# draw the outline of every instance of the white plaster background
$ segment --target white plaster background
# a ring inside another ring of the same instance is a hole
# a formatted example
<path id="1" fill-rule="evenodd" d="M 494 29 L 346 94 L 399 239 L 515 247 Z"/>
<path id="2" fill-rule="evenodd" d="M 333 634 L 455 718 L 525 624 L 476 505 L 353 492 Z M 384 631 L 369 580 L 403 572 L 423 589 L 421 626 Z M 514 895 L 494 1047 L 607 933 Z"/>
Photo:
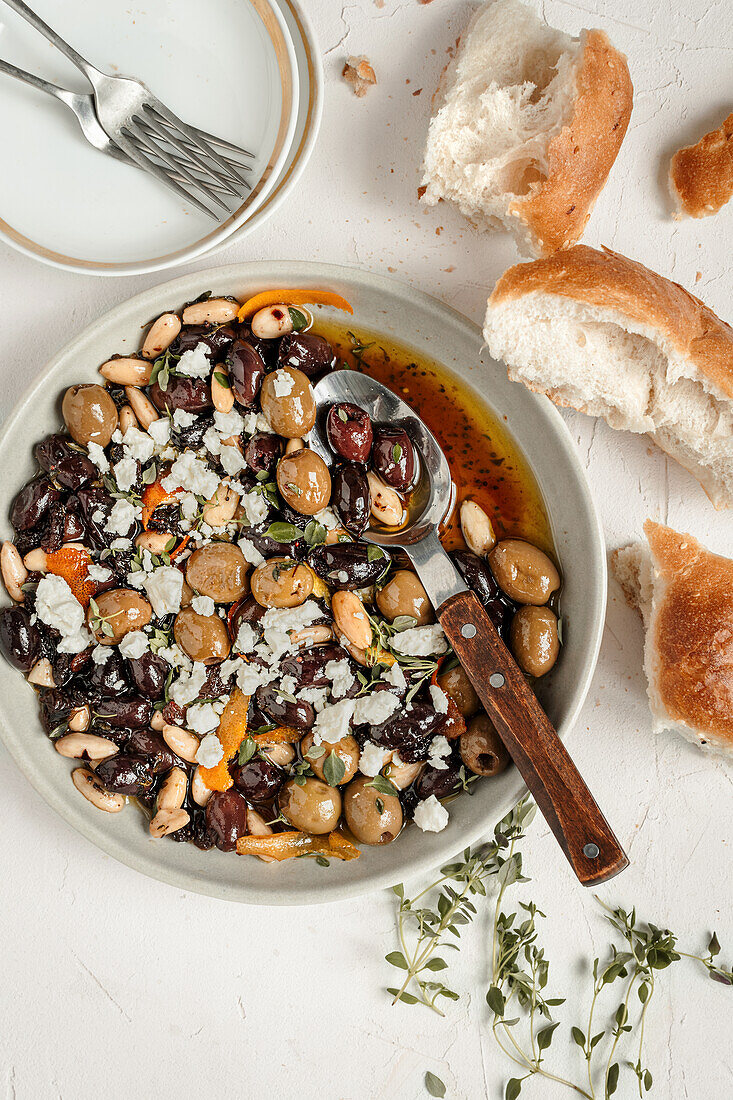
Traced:
<path id="1" fill-rule="evenodd" d="M 367 1100 L 424 1097 L 424 1070 L 437 1072 L 454 1098 L 500 1097 L 509 1070 L 489 1034 L 486 1005 L 488 912 L 483 910 L 457 961 L 451 984 L 464 995 L 442 1020 L 416 1007 L 391 1007 L 383 989 L 392 976 L 382 956 L 395 947 L 393 898 L 385 894 L 312 909 L 246 909 L 159 885 L 108 859 L 48 810 L 0 748 L 0 1093 L 8 1100 L 262 1096 Z M 296 193 L 258 235 L 221 251 L 215 262 L 294 257 L 355 264 L 407 280 L 480 320 L 487 291 L 516 254 L 507 237 L 479 237 L 448 209 L 425 211 L 417 205 L 418 168 L 432 88 L 471 7 L 462 0 L 355 2 L 305 0 L 320 38 L 327 74 L 325 115 L 317 149 Z M 732 771 L 671 736 L 651 736 L 641 668 L 641 628 L 612 582 L 603 648 L 587 704 L 568 744 L 631 855 L 632 867 L 601 893 L 675 929 L 691 950 L 700 947 L 712 925 L 733 951 L 731 844 Z M 732 317 L 729 299 L 733 209 L 699 223 L 673 223 L 662 185 L 668 153 L 727 115 L 733 70 L 733 8 L 728 0 L 584 0 L 545 0 L 547 19 L 571 32 L 598 25 L 629 55 L 636 100 L 629 133 L 585 239 L 621 250 L 693 289 L 724 317 Z M 715 513 L 693 479 L 640 438 L 614 433 L 602 424 L 572 413 L 566 415 L 602 514 L 609 549 L 638 534 L 647 515 L 692 532 L 717 551 L 730 552 L 731 517 Z M 61 273 L 3 248 L 0 254 L 3 330 L 0 406 L 5 413 L 53 352 L 102 311 L 168 276 L 106 280 Z M 648 1024 L 648 1055 L 658 1100 L 718 1100 L 733 1095 L 730 992 L 681 965 L 663 978 Z M 545 935 L 558 993 L 568 995 L 574 1023 L 586 1004 L 578 965 L 607 941 L 594 898 L 577 886 L 543 823 L 535 823 L 525 856 L 531 894 L 548 915 Z M 359 101 L 338 78 L 346 53 L 368 54 L 380 83 Z M 552 1048 L 559 1065 L 582 1069 L 564 1031 Z M 531 1082 L 525 1094 L 539 1100 L 566 1095 L 548 1084 Z M 631 1098 L 633 1077 L 623 1078 L 617 1096 Z"/>

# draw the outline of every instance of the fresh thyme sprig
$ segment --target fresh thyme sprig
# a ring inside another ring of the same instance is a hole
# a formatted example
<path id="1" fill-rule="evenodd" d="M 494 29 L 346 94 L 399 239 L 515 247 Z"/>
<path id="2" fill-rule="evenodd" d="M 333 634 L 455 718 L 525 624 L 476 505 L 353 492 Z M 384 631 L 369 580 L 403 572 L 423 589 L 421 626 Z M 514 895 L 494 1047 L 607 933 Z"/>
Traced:
<path id="1" fill-rule="evenodd" d="M 460 938 L 460 926 L 470 923 L 477 912 L 468 895 L 486 895 L 486 881 L 495 877 L 498 889 L 493 911 L 491 946 L 491 983 L 486 998 L 492 1017 L 492 1032 L 501 1050 L 521 1072 L 507 1081 L 504 1100 L 517 1100 L 526 1081 L 535 1076 L 556 1082 L 587 1100 L 609 1100 L 616 1093 L 622 1069 L 634 1074 L 640 1098 L 652 1088 L 653 1076 L 644 1059 L 644 1036 L 648 1012 L 660 971 L 686 957 L 700 963 L 715 982 L 733 987 L 733 972 L 718 962 L 721 946 L 713 933 L 703 955 L 681 951 L 673 932 L 638 920 L 635 909 L 612 908 L 598 898 L 615 937 L 603 959 L 593 959 L 590 1001 L 585 1027 L 571 1026 L 569 1035 L 582 1052 L 586 1063 L 582 1084 L 553 1073 L 546 1064 L 546 1056 L 560 1022 L 553 1019 L 553 1009 L 563 1004 L 566 998 L 546 996 L 550 965 L 539 942 L 538 919 L 546 917 L 534 902 L 519 903 L 517 912 L 504 912 L 505 893 L 511 885 L 530 881 L 523 875 L 522 854 L 517 848 L 534 813 L 534 806 L 524 799 L 496 828 L 493 842 L 475 850 L 466 850 L 461 861 L 443 868 L 439 879 L 412 899 L 406 899 L 402 885 L 394 888 L 400 900 L 398 931 L 402 950 L 386 955 L 387 961 L 407 974 L 401 988 L 389 990 L 395 1000 L 424 1005 L 443 1015 L 436 1002 L 440 996 L 457 1000 L 458 994 L 430 978 L 430 974 L 447 969 L 447 962 L 437 954 L 438 949 L 459 947 L 449 937 Z M 619 999 L 608 1005 L 612 986 L 620 991 Z M 437 905 L 429 907 L 427 899 L 437 891 Z"/>

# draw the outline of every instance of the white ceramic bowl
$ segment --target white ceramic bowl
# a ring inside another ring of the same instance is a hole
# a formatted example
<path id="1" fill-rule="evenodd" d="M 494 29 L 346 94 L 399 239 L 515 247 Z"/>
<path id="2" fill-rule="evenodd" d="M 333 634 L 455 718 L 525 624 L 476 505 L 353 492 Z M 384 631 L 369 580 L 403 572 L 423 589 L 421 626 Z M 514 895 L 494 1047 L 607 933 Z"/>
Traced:
<path id="1" fill-rule="evenodd" d="M 329 287 L 346 297 L 354 306 L 353 326 L 379 331 L 437 359 L 471 386 L 506 422 L 535 472 L 547 505 L 563 573 L 564 646 L 558 666 L 542 681 L 541 700 L 561 735 L 566 734 L 577 715 L 590 684 L 603 629 L 606 593 L 606 563 L 600 524 L 569 431 L 551 403 L 508 381 L 505 369 L 481 353 L 481 330 L 444 304 L 401 283 L 358 270 L 313 263 L 264 262 L 226 266 L 190 274 L 147 291 L 122 304 L 81 333 L 54 357 L 4 424 L 0 446 L 2 534 L 9 535 L 8 510 L 15 493 L 34 472 L 33 443 L 60 426 L 60 395 L 73 382 L 96 380 L 96 367 L 111 354 L 138 348 L 141 327 L 162 310 L 185 302 L 205 290 L 241 297 L 267 287 Z M 83 799 L 70 782 L 70 763 L 57 756 L 39 723 L 36 694 L 8 664 L 0 660 L 0 732 L 8 750 L 41 796 L 87 838 L 123 863 L 172 885 L 226 899 L 259 904 L 302 904 L 335 900 L 394 884 L 408 876 L 432 868 L 486 834 L 524 792 L 522 780 L 513 767 L 494 780 L 477 783 L 473 797 L 461 797 L 450 803 L 450 825 L 440 834 L 425 834 L 412 827 L 386 848 L 364 848 L 360 860 L 321 868 L 309 859 L 268 865 L 259 861 L 150 838 L 141 816 L 132 805 L 119 815 L 105 815 Z"/>

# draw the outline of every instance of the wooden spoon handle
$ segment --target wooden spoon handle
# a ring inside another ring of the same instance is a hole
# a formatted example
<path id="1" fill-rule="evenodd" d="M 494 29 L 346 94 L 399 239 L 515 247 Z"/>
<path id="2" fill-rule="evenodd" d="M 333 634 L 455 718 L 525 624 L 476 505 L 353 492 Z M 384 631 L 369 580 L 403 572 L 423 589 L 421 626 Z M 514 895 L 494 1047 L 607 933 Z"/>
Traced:
<path id="1" fill-rule="evenodd" d="M 589 887 L 611 878 L 628 866 L 628 859 L 555 730 L 476 596 L 465 591 L 446 599 L 439 609 L 438 618 L 484 707 L 581 883 Z"/>

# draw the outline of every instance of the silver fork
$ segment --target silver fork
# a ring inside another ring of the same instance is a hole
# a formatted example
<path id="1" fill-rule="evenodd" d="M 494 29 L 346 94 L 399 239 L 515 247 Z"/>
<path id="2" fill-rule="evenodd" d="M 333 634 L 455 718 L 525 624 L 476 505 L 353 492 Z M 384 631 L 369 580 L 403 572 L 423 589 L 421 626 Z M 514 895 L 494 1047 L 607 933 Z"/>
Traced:
<path id="1" fill-rule="evenodd" d="M 53 44 L 83 72 L 92 85 L 97 118 L 110 139 L 134 162 L 157 178 L 181 197 L 218 221 L 220 217 L 196 197 L 191 188 L 199 190 L 209 199 L 229 213 L 229 208 L 209 186 L 214 183 L 225 193 L 237 197 L 250 186 L 240 173 L 244 170 L 219 153 L 199 131 L 183 122 L 164 105 L 142 82 L 130 77 L 110 76 L 97 69 L 64 40 L 21 0 L 2 0 Z M 174 173 L 190 184 L 189 189 L 172 177 Z"/>
<path id="2" fill-rule="evenodd" d="M 139 167 L 126 153 L 111 140 L 99 122 L 94 107 L 94 101 L 91 94 L 73 92 L 19 68 L 0 58 L 0 71 L 54 97 L 70 108 L 77 120 L 84 136 L 90 144 L 98 150 L 130 166 Z M 228 193 L 228 190 L 215 183 L 209 183 L 210 190 Z M 182 185 L 185 181 L 185 176 L 172 174 L 172 178 Z M 209 135 L 204 135 L 214 144 L 222 140 Z M 248 170 L 248 166 L 242 166 L 244 170 Z"/>

